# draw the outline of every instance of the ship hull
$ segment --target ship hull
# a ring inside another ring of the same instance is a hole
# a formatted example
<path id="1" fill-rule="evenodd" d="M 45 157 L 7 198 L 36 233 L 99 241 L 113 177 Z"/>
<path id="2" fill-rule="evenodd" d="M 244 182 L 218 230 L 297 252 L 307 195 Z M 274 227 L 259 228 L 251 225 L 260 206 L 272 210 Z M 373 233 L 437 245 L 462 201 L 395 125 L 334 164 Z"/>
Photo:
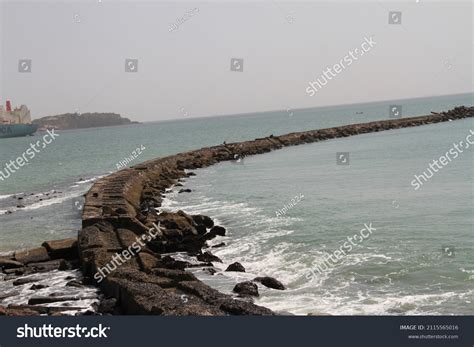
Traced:
<path id="1" fill-rule="evenodd" d="M 38 125 L 34 124 L 8 124 L 6 125 L 0 125 L 0 139 L 2 138 L 21 137 L 30 135 L 34 134 L 37 130 L 38 129 Z"/>

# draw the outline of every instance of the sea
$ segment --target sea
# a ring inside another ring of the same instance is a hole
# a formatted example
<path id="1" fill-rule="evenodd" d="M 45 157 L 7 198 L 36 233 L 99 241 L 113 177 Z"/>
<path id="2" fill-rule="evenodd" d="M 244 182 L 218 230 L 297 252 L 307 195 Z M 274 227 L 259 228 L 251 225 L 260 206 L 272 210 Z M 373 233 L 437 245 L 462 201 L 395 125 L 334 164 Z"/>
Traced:
<path id="1" fill-rule="evenodd" d="M 271 276 L 281 281 L 287 289 L 282 291 L 259 287 L 260 295 L 254 302 L 280 312 L 302 315 L 473 315 L 474 309 L 473 148 L 466 149 L 415 190 L 412 181 L 429 167 L 429 163 L 443 155 L 467 136 L 474 126 L 472 118 L 437 124 L 366 134 L 293 147 L 200 169 L 183 184 L 193 192 L 179 194 L 175 188 L 167 194 L 161 209 L 206 214 L 227 229 L 227 235 L 213 240 L 213 244 L 224 242 L 225 246 L 210 250 L 224 261 L 216 264 L 217 273 L 213 276 L 199 269 L 193 270 L 198 277 L 214 288 L 229 294 L 237 282 L 261 276 Z M 126 158 L 133 158 L 129 166 L 154 158 L 203 147 L 253 139 L 265 136 L 387 119 L 393 104 L 400 108 L 403 118 L 448 110 L 456 106 L 474 104 L 474 94 L 455 95 L 305 109 L 291 109 L 251 114 L 181 119 L 124 126 L 63 131 L 25 166 L 0 183 L 0 254 L 38 246 L 44 241 L 76 236 L 80 228 L 83 196 L 95 181 L 117 170 Z M 31 137 L 0 139 L 0 171 L 10 161 L 22 155 L 43 133 Z M 328 265 L 325 261 L 368 226 L 372 231 L 367 238 L 358 237 L 351 248 Z M 246 273 L 224 272 L 225 268 L 232 262 L 240 262 L 246 269 Z M 187 258 L 182 253 L 176 258 Z"/>

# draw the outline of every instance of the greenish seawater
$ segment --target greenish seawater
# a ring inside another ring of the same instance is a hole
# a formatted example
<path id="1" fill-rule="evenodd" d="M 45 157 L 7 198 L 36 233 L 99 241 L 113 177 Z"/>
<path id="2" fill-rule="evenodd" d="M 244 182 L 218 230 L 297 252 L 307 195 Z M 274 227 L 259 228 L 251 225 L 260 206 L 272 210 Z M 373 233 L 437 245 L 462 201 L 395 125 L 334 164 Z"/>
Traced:
<path id="1" fill-rule="evenodd" d="M 225 291 L 231 290 L 236 281 L 258 275 L 271 275 L 288 285 L 288 291 L 261 290 L 260 304 L 298 314 L 321 312 L 336 314 L 470 314 L 474 313 L 473 174 L 472 149 L 467 150 L 416 191 L 410 184 L 414 174 L 420 174 L 432 160 L 443 154 L 456 142 L 463 140 L 473 126 L 473 120 L 467 120 L 350 137 L 290 148 L 244 159 L 241 163 L 223 163 L 197 171 L 198 175 L 188 180 L 186 186 L 194 190 L 189 194 L 170 193 L 164 208 L 206 213 L 228 228 L 229 235 L 215 242 L 226 242 L 228 246 L 214 250 L 226 263 L 239 261 L 248 269 L 248 274 L 225 273 L 212 276 L 198 275 L 215 287 Z M 259 137 L 388 118 L 388 105 L 400 103 L 406 116 L 446 110 L 458 105 L 473 105 L 473 94 L 464 95 L 406 100 L 303 110 L 278 111 L 259 114 L 180 120 L 147 124 L 60 132 L 59 138 L 43 150 L 26 167 L 0 183 L 0 252 L 34 246 L 45 240 L 74 236 L 80 227 L 80 198 L 97 178 L 114 171 L 118 163 L 142 146 L 146 149 L 131 165 L 153 158 L 220 143 L 247 140 Z M 365 222 L 377 229 L 334 266 L 310 281 L 304 276 L 351 236 L 363 228 Z M 23 153 L 37 137 L 1 139 L 0 168 Z M 275 213 L 289 203 L 293 197 L 301 194 L 305 197 L 281 217 Z M 336 165 L 336 152 L 350 152 L 350 165 Z M 454 250 L 450 257 L 442 247 Z"/>

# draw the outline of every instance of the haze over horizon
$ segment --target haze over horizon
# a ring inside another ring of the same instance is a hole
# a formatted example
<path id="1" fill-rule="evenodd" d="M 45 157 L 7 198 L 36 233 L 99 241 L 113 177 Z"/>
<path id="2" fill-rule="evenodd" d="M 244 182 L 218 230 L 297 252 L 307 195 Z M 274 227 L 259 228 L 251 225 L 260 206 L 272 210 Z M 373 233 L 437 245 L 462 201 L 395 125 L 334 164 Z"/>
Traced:
<path id="1" fill-rule="evenodd" d="M 19 2 L 5 1 L 0 4 L 1 25 L 0 102 L 10 99 L 14 105 L 27 104 L 34 118 L 73 112 L 116 112 L 135 121 L 153 121 L 326 106 L 442 95 L 470 93 L 474 92 L 472 67 L 473 55 L 472 26 L 473 6 L 471 2 L 404 1 L 400 2 L 371 1 L 294 3 L 280 2 L 166 2 L 114 3 L 103 0 L 82 2 L 32 1 Z M 309 84 L 371 36 L 376 43 L 373 48 L 335 76 L 312 97 L 305 91 Z M 138 72 L 125 72 L 125 59 L 138 59 Z M 389 11 L 401 11 L 401 25 L 388 23 Z M 31 73 L 18 72 L 20 59 L 31 60 Z M 231 58 L 243 59 L 243 71 L 231 71 Z M 174 30 L 172 24 L 187 13 L 191 15 Z"/>

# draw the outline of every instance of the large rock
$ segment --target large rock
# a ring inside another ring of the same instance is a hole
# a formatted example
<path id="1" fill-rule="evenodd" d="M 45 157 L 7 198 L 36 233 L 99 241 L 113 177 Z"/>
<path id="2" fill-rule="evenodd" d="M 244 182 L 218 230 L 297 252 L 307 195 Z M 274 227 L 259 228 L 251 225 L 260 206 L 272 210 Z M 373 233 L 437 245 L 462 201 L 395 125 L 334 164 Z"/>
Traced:
<path id="1" fill-rule="evenodd" d="M 51 258 L 56 259 L 62 258 L 67 259 L 72 259 L 78 257 L 77 246 L 77 238 L 69 238 L 67 239 L 51 241 L 46 241 L 41 245 L 46 248 Z"/>
<path id="2" fill-rule="evenodd" d="M 25 264 L 37 262 L 41 262 L 50 260 L 50 258 L 47 251 L 45 247 L 40 247 L 36 248 L 24 251 L 17 251 L 14 256 L 17 261 L 22 263 Z"/>
<path id="3" fill-rule="evenodd" d="M 7 269 L 20 268 L 24 266 L 24 264 L 20 262 L 11 259 L 5 258 L 0 258 L 0 268 Z"/>
<path id="4" fill-rule="evenodd" d="M 210 252 L 206 252 L 202 254 L 200 254 L 197 256 L 197 260 L 204 262 L 222 262 L 222 260 L 218 257 L 214 255 Z"/>
<path id="5" fill-rule="evenodd" d="M 226 229 L 224 227 L 220 226 L 213 226 L 209 232 L 212 235 L 221 236 L 225 236 L 226 234 Z"/>
<path id="6" fill-rule="evenodd" d="M 193 215 L 192 217 L 196 224 L 200 225 L 204 225 L 208 229 L 213 227 L 214 226 L 214 222 L 213 221 L 210 217 L 203 215 Z"/>
<path id="7" fill-rule="evenodd" d="M 235 263 L 230 264 L 225 271 L 243 272 L 245 272 L 245 269 L 243 265 L 238 262 L 233 262 Z"/>
<path id="8" fill-rule="evenodd" d="M 274 278 L 266 276 L 267 277 L 256 277 L 254 280 L 254 281 L 259 282 L 263 285 L 269 288 L 280 290 L 284 290 L 286 289 L 284 285 L 281 282 Z"/>
<path id="9" fill-rule="evenodd" d="M 233 290 L 234 292 L 244 296 L 246 295 L 259 297 L 258 287 L 255 283 L 248 281 L 247 281 L 236 284 Z"/>

